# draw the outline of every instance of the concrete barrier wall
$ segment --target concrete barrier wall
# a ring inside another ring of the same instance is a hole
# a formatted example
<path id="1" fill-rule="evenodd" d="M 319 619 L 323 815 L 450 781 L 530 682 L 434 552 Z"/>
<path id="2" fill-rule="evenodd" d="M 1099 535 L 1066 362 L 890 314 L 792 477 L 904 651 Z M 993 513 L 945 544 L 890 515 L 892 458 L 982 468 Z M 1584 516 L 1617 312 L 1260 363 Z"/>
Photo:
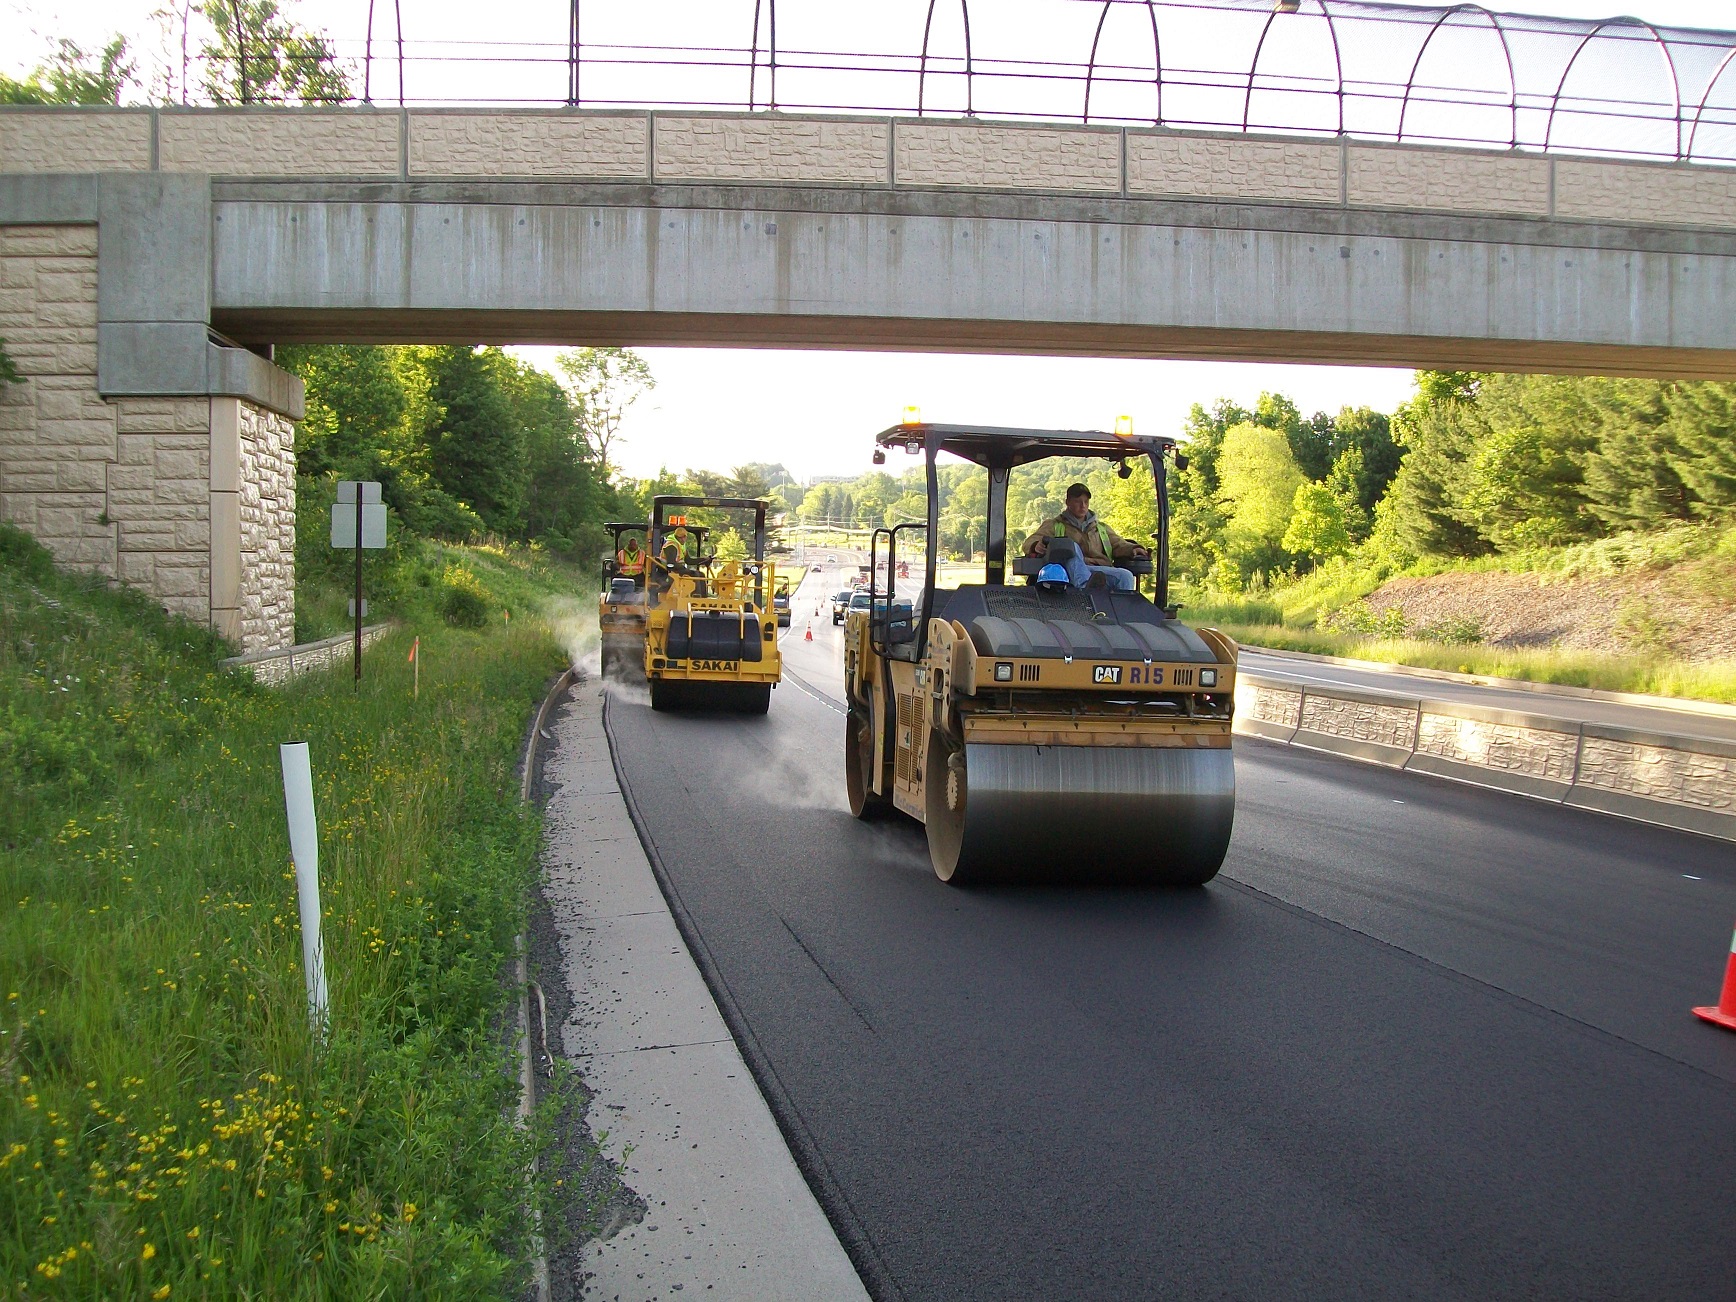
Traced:
<path id="1" fill-rule="evenodd" d="M 655 180 L 1031 191 L 1534 217 L 1643 225 L 1736 229 L 1736 169 L 1690 164 L 1627 163 L 1496 151 L 1129 128 L 1008 124 L 961 120 L 743 114 L 631 113 L 564 110 L 212 109 L 66 109 L 19 106 L 0 109 L 0 173 L 159 171 L 251 179 L 325 177 Z"/>
<path id="2" fill-rule="evenodd" d="M 1710 739 L 1651 733 L 1611 725 L 1571 723 L 1560 718 L 1454 704 L 1418 697 L 1337 687 L 1305 687 L 1243 671 L 1238 677 L 1236 732 L 1611 814 L 1736 841 L 1736 746 Z"/>
<path id="3" fill-rule="evenodd" d="M 258 681 L 267 685 L 281 685 L 304 673 L 352 665 L 354 650 L 354 632 L 308 643 L 293 645 L 270 651 L 231 658 L 222 662 L 224 666 L 245 669 Z M 394 625 L 382 623 L 363 628 L 363 647 L 364 653 L 391 631 Z"/>

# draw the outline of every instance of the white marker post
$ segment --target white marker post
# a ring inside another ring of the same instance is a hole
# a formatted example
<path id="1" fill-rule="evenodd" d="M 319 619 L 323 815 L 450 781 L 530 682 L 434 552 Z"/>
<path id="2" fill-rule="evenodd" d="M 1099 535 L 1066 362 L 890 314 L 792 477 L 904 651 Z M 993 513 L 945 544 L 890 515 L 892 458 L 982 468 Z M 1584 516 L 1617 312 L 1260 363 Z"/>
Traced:
<path id="1" fill-rule="evenodd" d="M 306 742 L 279 745 L 290 843 L 296 871 L 304 969 L 311 1024 L 316 1040 L 323 1041 L 328 1023 L 328 993 L 324 966 L 322 925 L 318 872 L 318 847 L 309 751 Z"/>

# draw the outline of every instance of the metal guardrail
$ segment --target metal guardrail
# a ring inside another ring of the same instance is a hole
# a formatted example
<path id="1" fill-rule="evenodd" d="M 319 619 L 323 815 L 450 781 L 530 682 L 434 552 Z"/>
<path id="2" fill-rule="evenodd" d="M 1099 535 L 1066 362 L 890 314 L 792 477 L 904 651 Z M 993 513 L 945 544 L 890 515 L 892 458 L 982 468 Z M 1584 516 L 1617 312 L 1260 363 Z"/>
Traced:
<path id="1" fill-rule="evenodd" d="M 1660 27 L 1632 17 L 1589 21 L 1493 12 L 1477 4 L 1411 6 L 1355 0 L 908 0 L 851 8 L 828 0 L 570 0 L 518 21 L 548 24 L 545 39 L 490 40 L 498 21 L 482 9 L 466 19 L 404 18 L 402 1 L 353 0 L 359 35 L 333 38 L 320 58 L 342 72 L 359 100 L 402 105 L 520 105 L 933 115 L 1290 133 L 1700 162 L 1736 162 L 1736 32 Z M 416 29 L 416 22 L 474 22 L 474 34 Z M 230 69 L 245 102 L 272 102 L 255 91 Z M 181 67 L 182 98 L 202 79 Z"/>

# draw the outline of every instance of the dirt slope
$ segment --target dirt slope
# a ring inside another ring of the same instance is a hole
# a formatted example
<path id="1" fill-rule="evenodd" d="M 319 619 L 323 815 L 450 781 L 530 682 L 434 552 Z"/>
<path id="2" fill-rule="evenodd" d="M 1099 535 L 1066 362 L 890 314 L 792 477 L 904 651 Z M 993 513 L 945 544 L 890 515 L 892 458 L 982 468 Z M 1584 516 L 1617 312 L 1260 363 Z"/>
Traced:
<path id="1" fill-rule="evenodd" d="M 1484 641 L 1495 646 L 1548 647 L 1625 654 L 1669 653 L 1691 661 L 1736 658 L 1736 566 L 1715 562 L 1661 570 L 1636 569 L 1609 576 L 1570 578 L 1495 572 L 1458 573 L 1390 580 L 1367 599 L 1376 612 L 1400 606 L 1413 627 L 1469 619 L 1481 627 Z"/>

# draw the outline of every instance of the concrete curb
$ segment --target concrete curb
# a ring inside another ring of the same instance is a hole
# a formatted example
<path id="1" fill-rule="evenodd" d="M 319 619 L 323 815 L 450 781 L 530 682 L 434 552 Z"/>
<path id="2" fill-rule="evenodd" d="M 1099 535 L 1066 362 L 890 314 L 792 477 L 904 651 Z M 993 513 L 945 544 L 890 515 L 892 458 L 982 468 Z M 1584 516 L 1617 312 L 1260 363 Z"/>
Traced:
<path id="1" fill-rule="evenodd" d="M 1681 736 L 1351 687 L 1302 684 L 1245 670 L 1238 673 L 1235 731 L 1245 734 L 1726 840 L 1736 842 L 1736 744 L 1706 738 Z"/>
<path id="2" fill-rule="evenodd" d="M 869 1296 L 795 1160 L 694 960 L 645 852 L 618 779 L 602 717 L 605 691 L 589 681 L 572 694 L 573 708 L 556 725 L 558 748 L 543 761 L 553 792 L 546 805 L 545 891 L 556 925 L 575 1014 L 555 1037 L 592 1092 L 592 1126 L 607 1125 L 606 1149 L 648 1208 L 646 1220 L 584 1250 L 585 1295 L 613 1299 L 665 1298 L 679 1290 L 744 1302 L 836 1299 L 863 1302 Z"/>

